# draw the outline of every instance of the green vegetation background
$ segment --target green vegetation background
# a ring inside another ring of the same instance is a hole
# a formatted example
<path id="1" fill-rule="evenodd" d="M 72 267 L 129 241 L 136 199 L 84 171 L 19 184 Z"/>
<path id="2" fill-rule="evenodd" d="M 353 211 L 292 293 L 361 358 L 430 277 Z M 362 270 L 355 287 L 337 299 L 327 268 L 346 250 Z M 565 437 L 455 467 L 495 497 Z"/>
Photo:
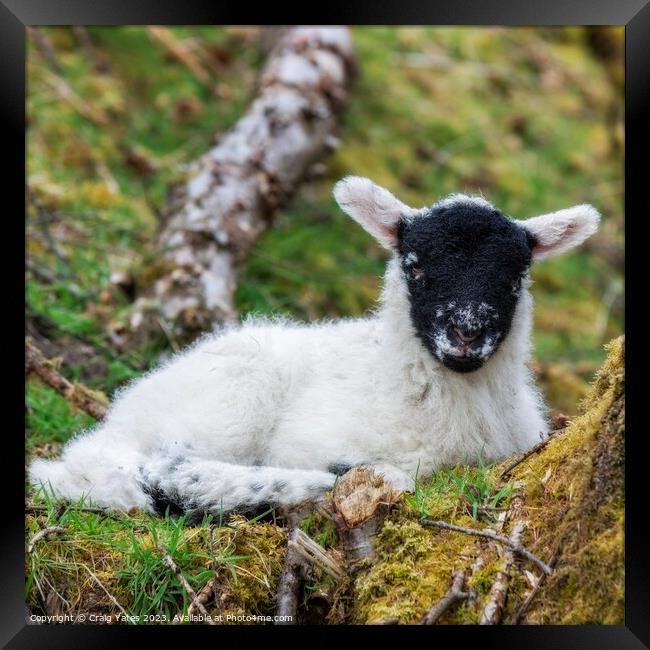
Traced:
<path id="1" fill-rule="evenodd" d="M 332 183 L 347 173 L 369 176 L 415 206 L 427 205 L 450 191 L 480 192 L 513 217 L 523 218 L 584 202 L 593 203 L 604 216 L 599 233 L 576 253 L 538 264 L 533 271 L 535 304 L 534 368 L 553 408 L 573 414 L 589 380 L 604 358 L 603 344 L 623 331 L 623 28 L 353 28 L 360 73 L 343 120 L 342 145 L 318 177 L 302 185 L 295 201 L 279 212 L 275 225 L 255 244 L 236 295 L 240 312 L 285 313 L 304 320 L 362 314 L 376 303 L 385 256 L 371 238 L 339 210 L 331 197 Z M 110 279 L 121 272 L 139 278 L 152 262 L 152 245 L 169 185 L 183 177 L 186 166 L 236 123 L 254 94 L 257 74 L 264 61 L 255 28 L 174 28 L 169 31 L 210 77 L 206 85 L 142 27 L 73 29 L 62 27 L 30 32 L 28 52 L 28 122 L 27 331 L 48 342 L 47 355 L 63 357 L 63 374 L 109 395 L 177 347 L 164 332 L 132 350 L 120 345 L 128 325 L 130 294 Z M 26 598 L 35 611 L 56 611 L 58 600 L 48 598 L 59 589 L 65 609 L 114 611 L 106 587 L 134 614 L 165 613 L 170 616 L 190 603 L 162 563 L 153 543 L 160 537 L 197 590 L 221 564 L 238 586 L 232 610 L 273 612 L 273 593 L 283 555 L 283 532 L 266 524 L 248 528 L 245 536 L 224 528 L 182 528 L 182 523 L 139 515 L 114 520 L 61 508 L 46 498 L 42 517 L 28 516 L 27 537 L 46 525 L 64 524 L 72 537 L 42 545 L 28 556 Z M 27 384 L 27 455 L 53 456 L 73 433 L 93 422 L 32 377 Z M 462 503 L 467 481 L 484 489 L 467 514 L 476 517 L 476 507 L 510 496 L 493 492 L 491 468 L 444 470 L 412 497 L 418 510 L 444 499 Z"/>
<path id="2" fill-rule="evenodd" d="M 598 234 L 578 252 L 539 264 L 533 271 L 535 301 L 535 368 L 553 406 L 570 412 L 604 355 L 602 344 L 623 331 L 623 30 L 618 28 L 353 28 L 360 72 L 343 124 L 340 149 L 328 160 L 321 176 L 303 185 L 293 203 L 280 211 L 275 224 L 255 245 L 236 295 L 240 312 L 287 313 L 299 319 L 360 315 L 375 304 L 385 257 L 373 240 L 338 209 L 330 195 L 333 182 L 347 173 L 367 175 L 415 206 L 429 204 L 450 191 L 480 192 L 512 216 L 523 218 L 583 202 L 593 203 L 605 217 Z M 29 185 L 27 307 L 28 323 L 65 351 L 66 373 L 109 395 L 176 346 L 161 329 L 160 337 L 129 351 L 120 349 L 120 336 L 128 326 L 129 297 L 109 281 L 111 274 L 125 272 L 137 277 L 150 263 L 158 216 L 170 184 L 184 175 L 184 167 L 234 124 L 254 95 L 256 76 L 264 60 L 255 28 L 171 28 L 172 34 L 209 74 L 210 83 L 202 83 L 143 27 L 41 29 L 46 44 L 30 35 L 28 54 L 28 181 Z M 61 442 L 87 422 L 49 389 L 31 380 L 28 385 L 28 446 Z"/>

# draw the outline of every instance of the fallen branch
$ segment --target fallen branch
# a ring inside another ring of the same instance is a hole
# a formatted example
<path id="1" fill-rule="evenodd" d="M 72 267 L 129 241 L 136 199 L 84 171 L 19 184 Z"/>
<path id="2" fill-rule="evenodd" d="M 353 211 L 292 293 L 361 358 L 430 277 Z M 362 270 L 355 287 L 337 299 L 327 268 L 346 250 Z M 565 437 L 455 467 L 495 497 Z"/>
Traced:
<path id="1" fill-rule="evenodd" d="M 339 124 L 338 116 L 346 100 L 353 69 L 353 49 L 349 29 L 337 27 L 301 27 L 288 30 L 272 50 L 260 78 L 258 93 L 247 112 L 221 141 L 190 167 L 188 180 L 173 191 L 164 213 L 164 224 L 156 243 L 156 262 L 148 269 L 131 320 L 131 326 L 141 339 L 161 327 L 153 315 L 167 322 L 177 341 L 184 343 L 199 333 L 237 319 L 234 294 L 241 269 L 257 237 L 268 228 L 278 207 L 290 199 L 310 168 L 339 145 L 336 135 Z"/>
<path id="2" fill-rule="evenodd" d="M 37 347 L 28 336 L 26 340 L 26 359 L 25 364 L 27 373 L 34 372 L 42 380 L 75 406 L 84 411 L 97 420 L 104 419 L 108 408 L 96 398 L 91 390 L 80 384 L 73 384 L 60 374 L 55 368 L 53 363 L 46 358 L 38 347 Z"/>
<path id="3" fill-rule="evenodd" d="M 425 519 L 421 520 L 421 525 L 431 526 L 484 538 L 496 541 L 509 547 L 514 551 L 535 564 L 541 570 L 548 575 L 552 574 L 553 569 L 519 543 L 515 543 L 509 539 L 493 532 L 489 530 L 478 530 L 454 525 L 446 522 Z"/>
<path id="4" fill-rule="evenodd" d="M 503 469 L 500 475 L 500 478 L 504 478 L 508 474 L 517 466 L 531 456 L 543 449 L 558 433 L 551 433 L 547 438 L 521 454 L 517 457 Z"/>
<path id="5" fill-rule="evenodd" d="M 41 530 L 33 536 L 28 545 L 27 549 L 28 553 L 32 553 L 34 549 L 36 544 L 43 539 L 52 534 L 61 534 L 65 533 L 66 529 L 62 526 L 51 526 L 53 527 L 48 527 Z"/>
<path id="6" fill-rule="evenodd" d="M 452 605 L 461 600 L 467 599 L 470 595 L 470 591 L 465 592 L 462 589 L 465 577 L 465 573 L 462 569 L 453 574 L 452 585 L 445 595 L 434 605 L 420 621 L 419 625 L 434 625 L 439 619 Z"/>
<path id="7" fill-rule="evenodd" d="M 505 554 L 503 565 L 497 573 L 495 580 L 490 591 L 490 597 L 483 611 L 479 624 L 482 625 L 495 625 L 499 623 L 501 619 L 505 605 L 510 578 L 510 571 L 515 561 L 513 549 L 521 545 L 520 541 L 524 526 L 523 522 L 515 522 L 509 539 L 511 546 Z"/>
<path id="8" fill-rule="evenodd" d="M 197 595 L 183 574 L 180 568 L 169 554 L 167 550 L 162 543 L 158 542 L 157 547 L 161 554 L 164 562 L 166 565 L 179 580 L 182 586 L 199 612 L 204 616 L 204 620 L 210 625 L 215 625 L 214 621 L 202 602 L 200 602 Z"/>

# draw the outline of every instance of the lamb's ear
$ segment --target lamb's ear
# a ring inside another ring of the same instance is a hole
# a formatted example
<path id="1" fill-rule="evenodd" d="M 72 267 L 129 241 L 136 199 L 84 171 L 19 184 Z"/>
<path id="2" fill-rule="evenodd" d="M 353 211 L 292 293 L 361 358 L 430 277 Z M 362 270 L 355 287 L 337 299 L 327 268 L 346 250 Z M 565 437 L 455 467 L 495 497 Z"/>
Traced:
<path id="1" fill-rule="evenodd" d="M 584 204 L 535 217 L 519 222 L 532 236 L 532 253 L 533 261 L 539 261 L 565 252 L 580 244 L 597 231 L 600 218 L 598 211 L 590 205 Z"/>
<path id="2" fill-rule="evenodd" d="M 391 250 L 395 249 L 397 245 L 397 228 L 400 218 L 410 216 L 419 212 L 401 202 L 387 190 L 375 184 L 367 178 L 348 176 L 339 181 L 334 188 L 333 194 L 340 207 L 349 215 L 359 223 L 385 247 Z"/>

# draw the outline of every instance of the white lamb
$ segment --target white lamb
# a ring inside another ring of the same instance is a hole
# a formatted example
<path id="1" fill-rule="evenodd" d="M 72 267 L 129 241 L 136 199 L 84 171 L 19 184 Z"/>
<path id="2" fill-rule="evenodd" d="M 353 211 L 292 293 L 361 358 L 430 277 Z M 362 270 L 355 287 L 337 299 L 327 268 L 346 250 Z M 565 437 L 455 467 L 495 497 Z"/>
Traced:
<path id="1" fill-rule="evenodd" d="M 95 503 L 127 510 L 135 506 L 153 512 L 256 510 L 267 504 L 292 504 L 331 489 L 337 475 L 358 464 L 370 465 L 398 490 L 412 490 L 416 471 L 421 477 L 454 463 L 497 459 L 530 447 L 548 434 L 544 405 L 525 364 L 529 358 L 532 308 L 528 274 L 530 263 L 572 249 L 596 231 L 600 215 L 591 205 L 580 205 L 523 221 L 508 218 L 482 198 L 453 194 L 429 208 L 412 209 L 367 179 L 349 176 L 338 183 L 333 191 L 340 206 L 391 252 L 378 310 L 365 318 L 301 324 L 284 319 L 249 318 L 239 327 L 228 327 L 204 338 L 118 393 L 104 422 L 69 441 L 59 460 L 35 460 L 28 471 L 31 480 L 70 500 L 85 496 Z"/>

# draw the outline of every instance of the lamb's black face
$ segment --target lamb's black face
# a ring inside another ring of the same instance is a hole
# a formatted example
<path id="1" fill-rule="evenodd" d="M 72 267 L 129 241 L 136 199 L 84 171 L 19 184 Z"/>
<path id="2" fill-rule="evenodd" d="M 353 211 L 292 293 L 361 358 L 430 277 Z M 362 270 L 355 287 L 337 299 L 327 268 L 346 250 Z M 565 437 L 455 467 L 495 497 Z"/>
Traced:
<path id="1" fill-rule="evenodd" d="M 461 373 L 479 369 L 492 355 L 508 334 L 523 280 L 531 263 L 532 238 L 526 231 L 485 202 L 473 200 L 443 201 L 426 214 L 400 223 L 398 230 L 398 251 L 410 294 L 411 318 L 417 333 L 431 353 L 448 368 Z"/>

